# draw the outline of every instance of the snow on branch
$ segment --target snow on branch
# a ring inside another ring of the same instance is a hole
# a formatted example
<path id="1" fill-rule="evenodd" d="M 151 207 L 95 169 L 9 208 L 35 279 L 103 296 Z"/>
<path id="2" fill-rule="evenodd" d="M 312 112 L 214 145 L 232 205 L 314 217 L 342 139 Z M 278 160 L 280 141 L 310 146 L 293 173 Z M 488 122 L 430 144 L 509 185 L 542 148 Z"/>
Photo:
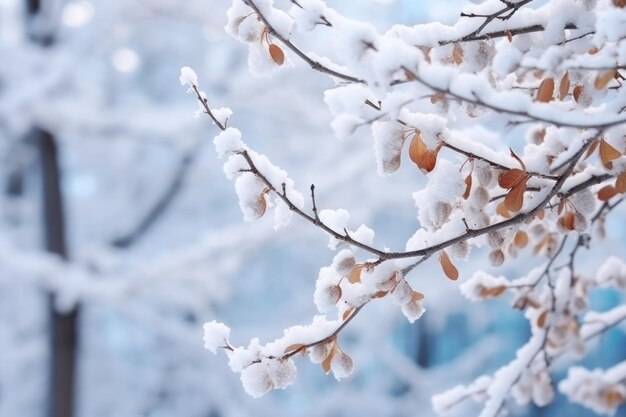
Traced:
<path id="1" fill-rule="evenodd" d="M 488 260 L 496 268 L 525 250 L 545 259 L 514 277 L 494 276 L 478 270 L 459 287 L 472 303 L 507 296 L 528 321 L 532 337 L 513 355 L 512 361 L 489 376 L 482 376 L 466 387 L 459 386 L 433 399 L 434 409 L 442 413 L 471 398 L 484 405 L 481 417 L 493 417 L 505 411 L 511 398 L 520 404 L 548 405 L 555 397 L 552 362 L 565 354 L 585 355 L 589 340 L 626 320 L 623 305 L 606 314 L 589 310 L 589 295 L 597 286 L 621 290 L 626 286 L 625 263 L 612 257 L 591 277 L 578 269 L 580 254 L 604 237 L 606 217 L 621 203 L 626 192 L 626 94 L 623 85 L 626 62 L 626 5 L 619 0 L 569 2 L 556 0 L 546 2 L 487 0 L 465 7 L 457 24 L 447 26 L 436 22 L 412 27 L 397 25 L 382 34 L 370 24 L 345 17 L 319 0 L 293 0 L 291 10 L 281 10 L 270 0 L 233 0 L 225 31 L 248 46 L 250 70 L 256 75 L 268 76 L 292 66 L 292 56 L 339 83 L 323 95 L 333 117 L 331 127 L 339 138 L 349 140 L 361 128 L 371 129 L 377 172 L 384 177 L 406 168 L 426 176 L 426 186 L 412 193 L 420 226 L 406 240 L 405 248 L 391 250 L 374 244 L 374 231 L 363 225 L 351 231 L 349 211 L 320 209 L 313 184 L 306 200 L 287 173 L 245 144 L 240 131 L 227 125 L 231 110 L 211 108 L 194 72 L 183 67 L 180 80 L 197 98 L 201 109 L 221 131 L 213 141 L 228 178 L 233 180 L 245 221 L 256 220 L 273 208 L 276 228 L 289 225 L 292 213 L 329 235 L 329 247 L 337 252 L 330 265 L 320 268 L 313 298 L 319 312 L 310 325 L 287 328 L 281 338 L 265 344 L 254 338 L 246 348 L 230 345 L 228 327 L 212 321 L 204 329 L 208 349 L 223 348 L 233 371 L 240 373 L 244 389 L 254 397 L 294 383 L 296 372 L 295 357 L 300 353 L 339 379 L 353 372 L 353 360 L 339 346 L 340 333 L 366 305 L 384 297 L 392 300 L 411 323 L 424 315 L 424 294 L 414 289 L 409 274 L 423 263 L 435 258 L 447 278 L 454 281 L 467 274 L 458 268 L 475 247 L 488 247 Z M 608 381 L 598 372 L 576 371 L 558 387 L 571 399 L 601 412 L 611 412 L 624 400 L 623 381 Z M 307 36 L 312 31 L 323 31 L 333 37 L 327 48 L 307 53 L 297 46 L 296 36 Z"/>

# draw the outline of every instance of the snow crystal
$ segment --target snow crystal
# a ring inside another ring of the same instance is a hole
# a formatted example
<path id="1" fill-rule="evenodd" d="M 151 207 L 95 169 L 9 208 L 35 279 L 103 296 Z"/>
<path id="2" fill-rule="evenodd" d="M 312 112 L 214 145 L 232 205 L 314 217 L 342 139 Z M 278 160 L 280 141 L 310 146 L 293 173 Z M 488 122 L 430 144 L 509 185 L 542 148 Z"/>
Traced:
<path id="1" fill-rule="evenodd" d="M 205 323 L 203 327 L 204 333 L 204 347 L 210 351 L 215 354 L 218 348 L 223 347 L 227 345 L 230 334 L 230 330 L 227 326 L 222 323 L 216 322 L 214 319 L 213 321 Z"/>

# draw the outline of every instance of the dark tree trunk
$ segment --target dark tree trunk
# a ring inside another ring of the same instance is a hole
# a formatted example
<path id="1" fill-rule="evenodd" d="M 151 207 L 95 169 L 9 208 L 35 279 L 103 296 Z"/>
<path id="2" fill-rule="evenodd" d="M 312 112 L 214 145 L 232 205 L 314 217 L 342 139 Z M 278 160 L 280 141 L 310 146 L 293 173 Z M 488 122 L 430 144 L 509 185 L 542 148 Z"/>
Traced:
<path id="1" fill-rule="evenodd" d="M 68 313 L 58 313 L 54 307 L 53 295 L 49 300 L 50 322 L 50 367 L 48 401 L 48 417 L 73 417 L 74 400 L 78 310 L 76 309 Z M 45 247 L 50 252 L 67 259 L 65 224 L 57 146 L 54 137 L 48 132 L 36 128 L 35 134 L 40 153 L 41 163 L 44 236 Z"/>
<path id="2" fill-rule="evenodd" d="M 74 411 L 77 339 L 77 333 L 78 309 L 68 312 L 58 312 L 55 308 L 52 294 L 49 299 L 50 359 L 48 386 L 48 402 L 47 417 L 73 417 Z M 33 134 L 40 153 L 43 227 L 43 238 L 46 250 L 67 260 L 66 232 L 57 145 L 55 139 L 52 134 L 39 128 L 35 128 Z M 39 31 L 35 27 L 31 27 L 31 37 L 33 41 L 44 47 L 53 45 L 53 34 Z M 30 20 L 36 19 L 41 13 L 43 0 L 25 0 Z"/>

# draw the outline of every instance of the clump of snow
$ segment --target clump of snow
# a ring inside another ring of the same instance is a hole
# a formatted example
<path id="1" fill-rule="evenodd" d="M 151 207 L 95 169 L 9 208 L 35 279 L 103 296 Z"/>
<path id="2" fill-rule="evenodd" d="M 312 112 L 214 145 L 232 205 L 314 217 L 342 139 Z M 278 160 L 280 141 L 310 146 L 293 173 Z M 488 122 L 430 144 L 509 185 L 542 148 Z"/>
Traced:
<path id="1" fill-rule="evenodd" d="M 259 219 L 265 213 L 268 203 L 267 197 L 265 192 L 266 186 L 260 178 L 249 172 L 244 172 L 235 180 L 235 188 L 239 201 L 239 205 L 245 221 L 251 221 Z"/>
<path id="2" fill-rule="evenodd" d="M 215 137 L 213 142 L 217 153 L 219 158 L 226 156 L 240 151 L 248 149 L 241 139 L 241 132 L 237 129 L 229 127 L 225 130 L 221 132 Z"/>
<path id="3" fill-rule="evenodd" d="M 610 256 L 598 270 L 596 278 L 598 283 L 603 286 L 613 286 L 619 288 L 626 288 L 626 264 L 620 259 L 614 256 Z"/>
<path id="4" fill-rule="evenodd" d="M 385 122 L 375 122 L 372 126 L 372 131 L 374 139 L 374 146 L 378 173 L 382 176 L 388 175 L 396 171 L 400 167 L 402 150 L 405 140 L 403 130 L 398 122 L 383 121 Z"/>
<path id="5" fill-rule="evenodd" d="M 214 355 L 217 351 L 217 349 L 228 345 L 228 341 L 230 336 L 230 330 L 227 326 L 222 323 L 216 322 L 215 320 L 205 323 L 203 327 L 204 333 L 204 348 L 210 350 Z"/>
<path id="6" fill-rule="evenodd" d="M 323 267 L 320 271 L 316 284 L 314 295 L 314 301 L 319 312 L 324 313 L 333 309 L 341 297 L 341 288 L 337 285 L 341 277 L 334 268 L 328 267 Z"/>
<path id="7" fill-rule="evenodd" d="M 298 5 L 293 6 L 290 11 L 291 16 L 293 16 L 295 25 L 297 29 L 304 32 L 313 30 L 322 20 L 321 17 L 323 16 L 326 9 L 326 4 L 320 0 L 298 0 Z"/>
<path id="8" fill-rule="evenodd" d="M 612 368 L 605 371 L 600 369 L 590 370 L 580 367 L 573 367 L 569 369 L 568 376 L 564 380 L 559 383 L 559 391 L 566 395 L 571 402 L 580 404 L 600 414 L 610 415 L 614 415 L 617 409 L 626 399 L 626 360 Z"/>
<path id="9" fill-rule="evenodd" d="M 198 85 L 198 78 L 195 72 L 189 67 L 182 67 L 181 70 L 180 78 L 179 79 L 182 86 L 189 86 L 189 88 L 191 88 Z"/>
<path id="10" fill-rule="evenodd" d="M 269 364 L 267 360 L 256 363 L 253 363 L 247 366 L 241 373 L 241 382 L 246 393 L 254 398 L 259 398 L 274 388 L 274 386 L 270 374 Z"/>

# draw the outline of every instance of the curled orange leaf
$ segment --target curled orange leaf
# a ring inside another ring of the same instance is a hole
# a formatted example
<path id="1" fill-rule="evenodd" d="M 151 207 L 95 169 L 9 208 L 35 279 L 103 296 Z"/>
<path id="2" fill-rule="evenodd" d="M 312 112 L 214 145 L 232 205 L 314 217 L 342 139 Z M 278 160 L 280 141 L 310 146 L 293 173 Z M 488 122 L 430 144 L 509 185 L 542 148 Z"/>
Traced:
<path id="1" fill-rule="evenodd" d="M 459 273 L 457 269 L 451 261 L 446 251 L 442 250 L 439 256 L 439 261 L 445 274 L 449 279 L 453 280 L 457 280 L 459 276 Z"/>

